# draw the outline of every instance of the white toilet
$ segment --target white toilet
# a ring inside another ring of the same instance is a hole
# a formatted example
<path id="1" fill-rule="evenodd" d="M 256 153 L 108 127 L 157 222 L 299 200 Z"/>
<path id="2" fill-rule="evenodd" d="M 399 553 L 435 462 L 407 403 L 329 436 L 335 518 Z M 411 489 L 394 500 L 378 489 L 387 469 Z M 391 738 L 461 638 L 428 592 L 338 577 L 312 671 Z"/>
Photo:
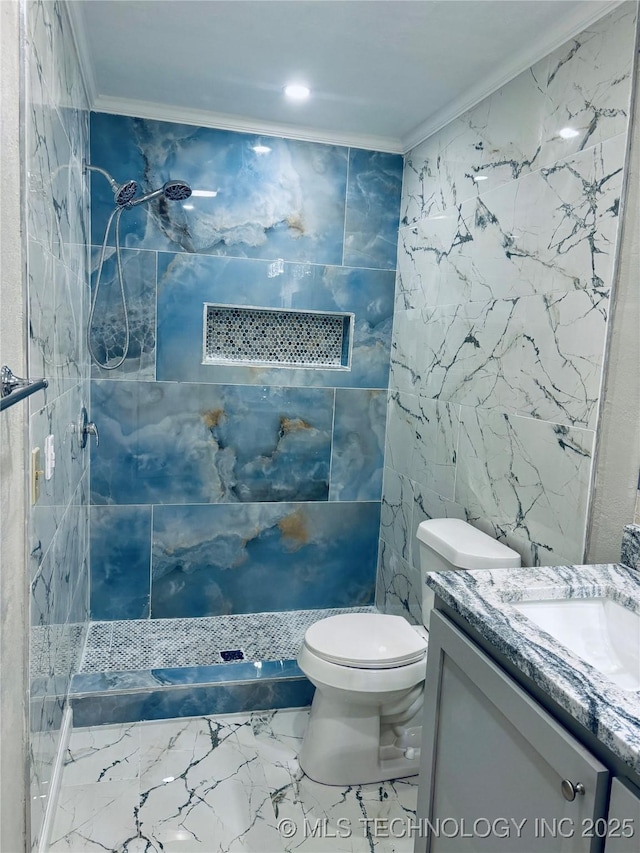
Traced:
<path id="1" fill-rule="evenodd" d="M 401 616 L 370 613 L 336 615 L 316 622 L 308 628 L 298 658 L 298 665 L 316 688 L 308 725 L 299 757 L 301 769 L 314 781 L 331 785 L 365 784 L 414 775 L 419 772 L 419 749 L 428 633 L 423 626 L 413 626 Z M 435 519 L 421 523 L 417 531 L 422 572 L 520 567 L 520 555 L 463 521 L 456 519 Z M 427 626 L 434 598 L 430 589 L 423 584 L 422 622 Z"/>

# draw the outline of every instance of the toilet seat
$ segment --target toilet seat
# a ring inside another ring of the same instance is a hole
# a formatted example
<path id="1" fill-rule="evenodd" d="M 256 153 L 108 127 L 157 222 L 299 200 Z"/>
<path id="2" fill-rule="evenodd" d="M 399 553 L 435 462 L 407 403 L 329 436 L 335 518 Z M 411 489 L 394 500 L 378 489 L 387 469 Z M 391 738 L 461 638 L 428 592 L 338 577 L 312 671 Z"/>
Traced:
<path id="1" fill-rule="evenodd" d="M 424 681 L 426 670 L 426 654 L 422 659 L 406 665 L 382 669 L 348 667 L 328 661 L 318 656 L 303 644 L 297 657 L 298 665 L 302 671 L 316 687 L 320 684 L 328 688 L 358 692 L 363 700 L 368 694 L 377 694 L 381 691 L 386 692 L 407 690 Z"/>
<path id="2" fill-rule="evenodd" d="M 426 655 L 427 641 L 403 617 L 384 614 L 358 613 L 332 616 L 312 624 L 305 633 L 304 645 L 315 657 L 335 665 L 364 670 L 382 670 L 402 667 L 422 661 Z"/>

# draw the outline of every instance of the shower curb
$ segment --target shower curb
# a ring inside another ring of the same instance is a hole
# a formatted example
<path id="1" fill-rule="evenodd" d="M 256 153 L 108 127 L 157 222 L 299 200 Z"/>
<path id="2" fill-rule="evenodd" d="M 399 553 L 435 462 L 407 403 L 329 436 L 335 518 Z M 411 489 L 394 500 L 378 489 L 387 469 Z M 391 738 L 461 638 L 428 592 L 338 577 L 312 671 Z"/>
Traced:
<path id="1" fill-rule="evenodd" d="M 314 688 L 297 665 L 295 658 L 308 626 L 320 619 L 344 613 L 377 612 L 373 605 L 362 604 L 354 607 L 271 612 L 195 618 L 154 619 L 90 623 L 79 673 L 73 676 L 70 691 L 74 727 L 81 727 L 226 713 L 234 713 L 307 706 L 313 698 Z M 224 661 L 225 650 L 243 654 L 245 659 Z"/>
<path id="2" fill-rule="evenodd" d="M 306 706 L 310 705 L 315 688 L 302 673 L 294 660 L 278 661 L 246 662 L 218 666 L 115 673 L 82 673 L 74 676 L 69 697 L 73 714 L 73 728 L 101 725 L 217 714 L 223 714 Z M 249 668 L 258 674 L 248 678 Z"/>

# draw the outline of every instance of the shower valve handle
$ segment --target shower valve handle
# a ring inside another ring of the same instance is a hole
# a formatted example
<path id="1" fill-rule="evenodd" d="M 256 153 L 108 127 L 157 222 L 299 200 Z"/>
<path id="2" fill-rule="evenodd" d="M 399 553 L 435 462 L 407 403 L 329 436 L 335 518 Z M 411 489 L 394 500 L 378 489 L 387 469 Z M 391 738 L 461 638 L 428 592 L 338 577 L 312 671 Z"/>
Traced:
<path id="1" fill-rule="evenodd" d="M 83 432 L 85 436 L 92 435 L 96 438 L 96 447 L 100 446 L 99 445 L 99 433 L 97 425 L 93 422 L 89 422 L 83 427 Z"/>
<path id="2" fill-rule="evenodd" d="M 93 422 L 89 422 L 86 407 L 83 406 L 80 413 L 78 425 L 78 429 L 80 440 L 80 448 L 83 449 L 86 447 L 89 435 L 95 436 L 97 448 L 99 445 L 99 434 L 97 425 Z"/>

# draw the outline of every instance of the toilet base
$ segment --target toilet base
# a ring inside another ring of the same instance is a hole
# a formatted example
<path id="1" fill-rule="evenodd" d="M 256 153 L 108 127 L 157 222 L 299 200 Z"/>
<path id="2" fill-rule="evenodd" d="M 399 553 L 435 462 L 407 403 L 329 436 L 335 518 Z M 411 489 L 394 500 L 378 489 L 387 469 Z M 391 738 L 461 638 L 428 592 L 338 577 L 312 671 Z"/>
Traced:
<path id="1" fill-rule="evenodd" d="M 300 767 L 309 778 L 322 784 L 343 786 L 375 783 L 417 775 L 419 771 L 419 755 L 420 727 L 381 725 L 379 708 L 340 702 L 333 696 L 329 699 L 316 689 L 306 733 L 299 757 Z"/>

